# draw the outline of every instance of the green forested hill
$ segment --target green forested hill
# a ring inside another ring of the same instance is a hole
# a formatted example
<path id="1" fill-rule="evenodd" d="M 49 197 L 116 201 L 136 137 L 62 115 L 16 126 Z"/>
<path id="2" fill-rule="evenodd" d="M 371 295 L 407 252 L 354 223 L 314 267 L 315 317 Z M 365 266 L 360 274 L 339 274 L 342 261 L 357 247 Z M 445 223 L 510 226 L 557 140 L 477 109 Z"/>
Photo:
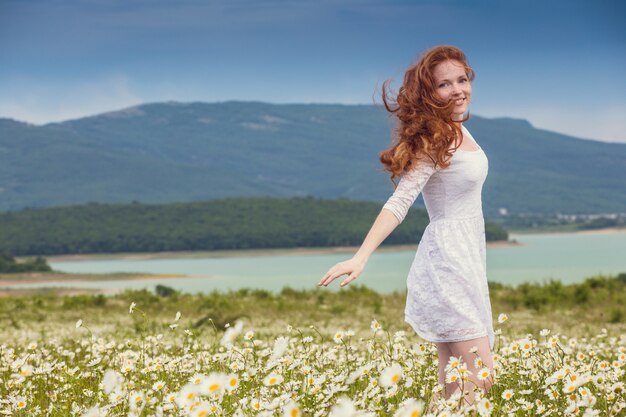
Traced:
<path id="1" fill-rule="evenodd" d="M 382 171 L 377 154 L 390 143 L 390 121 L 384 109 L 370 105 L 289 104 L 279 105 L 255 102 L 189 103 L 168 102 L 148 104 L 65 122 L 36 126 L 0 118 L 0 210 L 16 210 L 26 207 L 50 207 L 93 202 L 106 203 L 139 201 L 145 203 L 199 201 L 229 197 L 275 197 L 310 196 L 384 202 L 393 190 L 387 174 Z M 502 206 L 512 213 L 589 213 L 626 211 L 626 145 L 579 139 L 534 128 L 527 121 L 510 119 L 489 119 L 473 116 L 467 125 L 489 158 L 489 174 L 483 190 L 483 209 L 487 217 L 495 217 Z"/>
<path id="2" fill-rule="evenodd" d="M 355 201 L 344 199 L 326 200 L 309 197 L 297 198 L 232 198 L 203 202 L 158 205 L 134 204 L 90 204 L 77 206 L 31 209 L 0 213 L 0 252 L 16 255 L 39 255 L 89 253 L 141 252 L 231 249 L 309 247 L 360 245 L 382 207 L 379 203 Z M 417 244 L 428 221 L 426 210 L 410 209 L 406 218 L 383 244 Z M 487 240 L 508 239 L 508 233 L 498 226 L 486 224 Z"/>

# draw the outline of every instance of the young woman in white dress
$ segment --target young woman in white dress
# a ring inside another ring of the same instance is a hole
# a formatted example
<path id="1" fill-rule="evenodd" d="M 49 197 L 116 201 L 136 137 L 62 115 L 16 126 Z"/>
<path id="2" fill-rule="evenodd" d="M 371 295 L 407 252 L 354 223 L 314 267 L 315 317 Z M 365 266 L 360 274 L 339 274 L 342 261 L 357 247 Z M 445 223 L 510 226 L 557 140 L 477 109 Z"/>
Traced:
<path id="1" fill-rule="evenodd" d="M 398 125 L 392 147 L 380 153 L 380 160 L 393 179 L 398 176 L 402 178 L 392 195 L 382 209 L 357 252 L 351 259 L 338 263 L 329 269 L 317 285 L 327 286 L 338 277 L 348 275 L 341 283 L 341 288 L 359 277 L 372 253 L 402 221 L 418 195 L 422 190 L 430 220 L 421 240 L 407 280 L 408 291 L 405 319 L 421 337 L 437 344 L 439 364 L 438 378 L 446 398 L 459 391 L 459 383 L 446 383 L 446 369 L 451 357 L 461 358 L 467 365 L 470 375 L 464 386 L 466 404 L 475 403 L 474 388 L 479 387 L 487 393 L 491 387 L 493 365 L 491 352 L 494 337 L 486 274 L 484 219 L 482 215 L 481 192 L 488 168 L 488 161 L 482 149 L 462 124 L 469 119 L 468 107 L 471 97 L 474 74 L 462 50 L 449 45 L 442 45 L 427 50 L 417 63 L 408 68 L 392 108 L 388 95 L 390 79 L 383 84 L 383 102 L 388 111 L 395 113 Z M 487 367 L 491 376 L 484 380 L 477 378 L 478 371 Z"/>

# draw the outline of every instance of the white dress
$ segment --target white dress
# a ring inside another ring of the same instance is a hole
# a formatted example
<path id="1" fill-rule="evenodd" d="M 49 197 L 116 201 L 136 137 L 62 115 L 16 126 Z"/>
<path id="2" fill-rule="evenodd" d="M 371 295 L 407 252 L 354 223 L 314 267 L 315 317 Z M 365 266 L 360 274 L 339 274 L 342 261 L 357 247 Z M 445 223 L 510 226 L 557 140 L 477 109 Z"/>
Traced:
<path id="1" fill-rule="evenodd" d="M 390 210 L 401 223 L 421 191 L 431 221 L 425 229 L 407 278 L 407 300 L 405 310 L 405 319 L 422 339 L 433 342 L 448 342 L 461 341 L 488 336 L 492 350 L 495 342 L 486 270 L 486 253 L 485 230 L 481 199 L 482 187 L 488 172 L 488 159 L 479 144 L 477 151 L 455 150 L 448 168 L 435 167 L 430 159 L 420 161 L 412 170 L 403 174 L 395 191 L 382 208 Z M 462 126 L 465 135 L 476 143 L 467 129 Z"/>

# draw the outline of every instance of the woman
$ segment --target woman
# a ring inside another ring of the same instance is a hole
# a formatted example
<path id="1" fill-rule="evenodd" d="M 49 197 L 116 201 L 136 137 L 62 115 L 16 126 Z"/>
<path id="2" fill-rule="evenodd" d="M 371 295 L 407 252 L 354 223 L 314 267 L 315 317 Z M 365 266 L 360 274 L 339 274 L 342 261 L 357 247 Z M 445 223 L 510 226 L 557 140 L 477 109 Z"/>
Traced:
<path id="1" fill-rule="evenodd" d="M 407 297 L 405 319 L 423 339 L 436 343 L 439 360 L 439 381 L 447 398 L 460 389 L 458 383 L 446 383 L 446 367 L 451 357 L 460 358 L 467 364 L 470 374 L 463 390 L 470 393 L 465 399 L 468 404 L 474 403 L 473 387 L 477 386 L 487 391 L 491 388 L 494 335 L 486 272 L 485 230 L 481 199 L 482 186 L 488 171 L 488 161 L 485 154 L 462 123 L 469 119 L 468 107 L 471 97 L 474 74 L 463 52 L 456 47 L 445 45 L 428 49 L 418 62 L 407 70 L 393 107 L 387 97 L 390 79 L 383 84 L 383 101 L 387 110 L 395 114 L 398 120 L 397 137 L 391 147 L 380 154 L 380 160 L 393 179 L 400 175 L 400 180 L 393 194 L 384 205 L 360 248 L 351 259 L 338 263 L 329 269 L 318 285 L 326 286 L 342 275 L 349 275 L 340 283 L 342 287 L 356 279 L 364 269 L 370 255 L 403 220 L 418 195 L 422 192 L 430 220 L 423 234 L 407 279 Z M 487 367 L 490 375 L 485 381 L 477 378 L 478 370 Z"/>

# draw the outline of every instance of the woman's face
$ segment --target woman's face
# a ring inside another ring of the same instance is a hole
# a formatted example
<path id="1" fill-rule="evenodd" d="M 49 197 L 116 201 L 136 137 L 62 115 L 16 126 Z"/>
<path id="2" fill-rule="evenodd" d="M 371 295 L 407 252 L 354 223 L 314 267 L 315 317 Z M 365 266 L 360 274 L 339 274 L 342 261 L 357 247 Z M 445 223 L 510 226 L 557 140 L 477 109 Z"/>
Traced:
<path id="1" fill-rule="evenodd" d="M 448 60 L 438 64 L 433 71 L 433 75 L 435 83 L 435 93 L 444 101 L 451 99 L 455 101 L 455 105 L 452 112 L 453 120 L 461 120 L 469 105 L 472 89 L 470 81 L 466 74 L 464 66 L 458 60 Z"/>

